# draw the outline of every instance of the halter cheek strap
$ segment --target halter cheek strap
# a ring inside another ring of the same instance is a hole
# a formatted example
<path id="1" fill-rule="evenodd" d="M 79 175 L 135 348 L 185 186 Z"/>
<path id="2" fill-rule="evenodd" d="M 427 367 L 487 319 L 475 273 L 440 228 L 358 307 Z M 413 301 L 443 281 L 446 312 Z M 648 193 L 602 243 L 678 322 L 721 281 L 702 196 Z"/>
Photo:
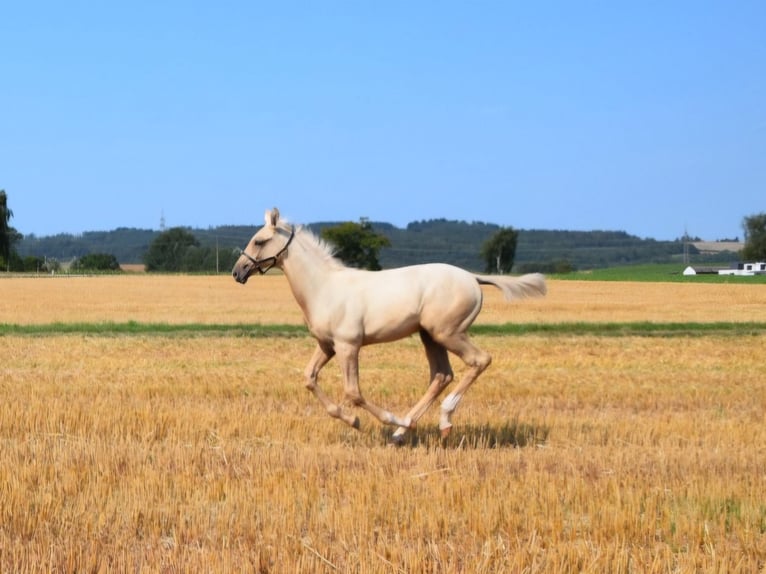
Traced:
<path id="1" fill-rule="evenodd" d="M 244 256 L 252 262 L 259 274 L 263 275 L 276 265 L 280 257 L 287 252 L 287 250 L 295 235 L 295 228 L 292 226 L 290 235 L 286 243 L 279 252 L 272 256 L 261 259 L 254 258 L 243 250 L 240 248 L 240 254 Z"/>

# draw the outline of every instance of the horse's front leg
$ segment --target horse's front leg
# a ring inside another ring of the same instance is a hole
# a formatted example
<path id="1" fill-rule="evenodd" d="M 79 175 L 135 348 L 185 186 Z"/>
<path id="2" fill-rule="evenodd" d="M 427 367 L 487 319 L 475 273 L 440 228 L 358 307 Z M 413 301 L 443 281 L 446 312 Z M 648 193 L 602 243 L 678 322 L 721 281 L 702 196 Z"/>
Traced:
<path id="1" fill-rule="evenodd" d="M 347 402 L 353 405 L 362 407 L 385 424 L 409 428 L 411 424 L 411 418 L 401 419 L 390 412 L 367 401 L 362 395 L 359 385 L 359 373 L 358 362 L 360 346 L 350 344 L 336 344 L 335 349 L 343 372 L 345 397 Z"/>
<path id="2" fill-rule="evenodd" d="M 305 385 L 323 405 L 330 416 L 340 419 L 358 430 L 360 423 L 359 418 L 349 413 L 344 412 L 341 407 L 331 401 L 318 384 L 318 376 L 319 372 L 335 354 L 334 350 L 329 346 L 323 346 L 320 342 L 317 346 L 304 374 L 306 379 Z"/>

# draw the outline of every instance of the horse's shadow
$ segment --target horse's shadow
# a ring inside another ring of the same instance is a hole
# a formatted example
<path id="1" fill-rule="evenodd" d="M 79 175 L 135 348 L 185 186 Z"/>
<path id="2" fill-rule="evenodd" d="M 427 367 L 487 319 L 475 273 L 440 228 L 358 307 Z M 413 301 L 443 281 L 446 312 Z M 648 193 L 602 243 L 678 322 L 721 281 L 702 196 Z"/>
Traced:
<path id="1" fill-rule="evenodd" d="M 488 449 L 534 447 L 545 444 L 550 433 L 550 427 L 543 424 L 532 424 L 515 420 L 498 425 L 486 424 L 477 425 L 473 424 L 456 424 L 447 438 L 443 439 L 437 425 L 425 425 L 407 433 L 401 441 L 392 441 L 393 431 L 386 427 L 379 431 L 381 439 L 400 447 L 413 447 L 428 448 L 435 447 L 453 449 Z"/>

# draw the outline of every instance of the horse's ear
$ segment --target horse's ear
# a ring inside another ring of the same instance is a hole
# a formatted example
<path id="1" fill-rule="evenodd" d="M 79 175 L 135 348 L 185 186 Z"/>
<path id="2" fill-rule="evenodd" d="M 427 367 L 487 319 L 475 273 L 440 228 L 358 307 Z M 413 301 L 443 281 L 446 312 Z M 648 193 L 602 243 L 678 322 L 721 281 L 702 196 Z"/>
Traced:
<path id="1" fill-rule="evenodd" d="M 266 210 L 264 219 L 267 226 L 275 227 L 279 219 L 279 211 L 276 207 L 271 210 Z"/>

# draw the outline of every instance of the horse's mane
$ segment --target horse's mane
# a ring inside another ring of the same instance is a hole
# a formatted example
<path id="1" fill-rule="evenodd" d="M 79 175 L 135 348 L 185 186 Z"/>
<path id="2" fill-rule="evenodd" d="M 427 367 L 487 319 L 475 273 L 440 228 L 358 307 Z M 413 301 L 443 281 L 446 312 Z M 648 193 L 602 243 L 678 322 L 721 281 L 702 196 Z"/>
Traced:
<path id="1" fill-rule="evenodd" d="M 346 268 L 346 266 L 341 260 L 336 257 L 336 247 L 317 236 L 308 228 L 303 225 L 296 225 L 293 227 L 281 219 L 278 226 L 284 230 L 289 232 L 294 227 L 296 238 L 305 239 L 304 246 L 312 250 L 317 257 L 323 260 L 329 265 L 335 268 Z"/>

